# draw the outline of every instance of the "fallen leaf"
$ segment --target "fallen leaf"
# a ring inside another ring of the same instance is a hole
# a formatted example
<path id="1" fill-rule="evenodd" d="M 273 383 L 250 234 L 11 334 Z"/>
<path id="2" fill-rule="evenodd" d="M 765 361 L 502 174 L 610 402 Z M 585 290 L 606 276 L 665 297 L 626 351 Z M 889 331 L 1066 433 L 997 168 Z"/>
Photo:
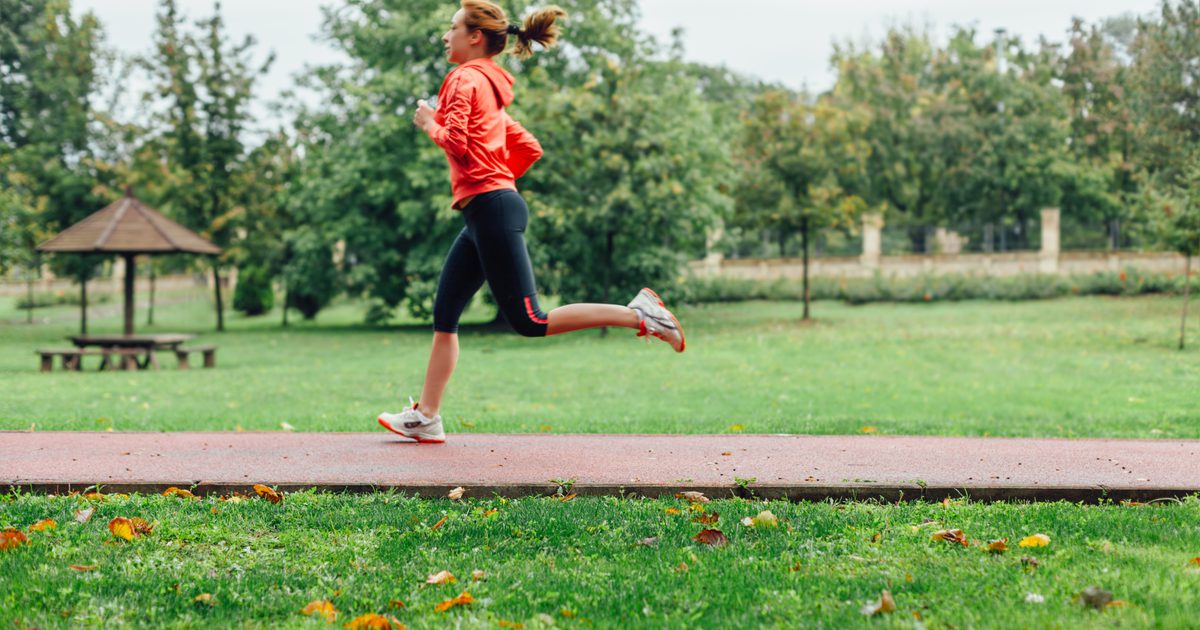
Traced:
<path id="1" fill-rule="evenodd" d="M 706 503 L 710 501 L 702 492 L 694 491 L 683 491 L 685 492 L 676 493 L 674 498 L 682 498 L 694 503 Z"/>
<path id="2" fill-rule="evenodd" d="M 688 506 L 688 511 L 699 512 L 703 513 L 706 509 L 702 503 L 693 503 Z"/>
<path id="3" fill-rule="evenodd" d="M 130 520 L 134 535 L 143 535 L 151 533 L 157 523 L 157 520 L 153 523 L 149 523 L 143 519 L 138 517 L 135 517 Z"/>
<path id="4" fill-rule="evenodd" d="M 859 429 L 860 433 L 868 434 L 875 433 L 878 429 L 874 426 L 867 425 L 869 426 L 864 426 Z"/>
<path id="5" fill-rule="evenodd" d="M 1033 592 L 1028 592 L 1025 597 L 1024 601 L 1027 603 L 1033 603 L 1040 604 L 1045 602 L 1045 598 L 1041 595 Z"/>
<path id="6" fill-rule="evenodd" d="M 209 593 L 203 593 L 198 595 L 193 599 L 193 603 L 199 605 L 206 605 L 211 607 L 215 605 L 215 601 L 213 596 Z"/>
<path id="7" fill-rule="evenodd" d="M 774 527 L 778 527 L 778 519 L 773 513 L 768 510 L 764 510 L 751 519 L 754 527 L 762 528 L 765 527 L 769 528 Z"/>
<path id="8" fill-rule="evenodd" d="M 524 628 L 524 624 L 520 622 L 513 622 L 501 619 L 497 621 L 499 626 L 504 627 L 510 627 L 518 629 Z"/>
<path id="9" fill-rule="evenodd" d="M 435 530 L 442 526 L 445 521 L 447 520 L 448 516 L 449 515 L 446 515 L 441 518 L 436 524 L 431 527 L 431 531 Z"/>
<path id="10" fill-rule="evenodd" d="M 564 502 L 570 501 L 578 495 L 575 493 L 571 493 L 557 498 L 561 501 Z"/>
<path id="11" fill-rule="evenodd" d="M 331 622 L 335 621 L 337 612 L 332 602 L 324 600 L 314 600 L 308 604 L 300 611 L 302 614 L 310 616 L 319 615 L 323 616 L 327 622 Z"/>
<path id="12" fill-rule="evenodd" d="M 706 514 L 702 514 L 695 516 L 691 521 L 704 524 L 713 524 L 717 522 L 719 517 L 717 512 Z"/>
<path id="13" fill-rule="evenodd" d="M 29 531 L 42 531 L 48 529 L 53 529 L 57 527 L 57 522 L 53 519 L 43 519 L 29 526 Z"/>
<path id="14" fill-rule="evenodd" d="M 689 567 L 686 563 L 681 561 L 674 569 L 678 572 L 684 572 L 688 571 Z"/>
<path id="15" fill-rule="evenodd" d="M 665 513 L 674 515 L 683 513 L 682 512 L 682 511 L 676 508 L 672 507 L 665 508 Z"/>
<path id="16" fill-rule="evenodd" d="M 94 571 L 99 567 L 96 565 L 77 565 L 73 564 L 68 566 L 69 568 L 79 572 Z"/>
<path id="17" fill-rule="evenodd" d="M 91 518 L 96 508 L 87 508 L 82 510 L 77 510 L 74 515 L 75 519 L 80 523 L 87 523 Z"/>
<path id="18" fill-rule="evenodd" d="M 286 422 L 281 422 L 280 425 L 281 429 L 285 431 L 294 431 L 294 427 L 288 423 Z"/>
<path id="19" fill-rule="evenodd" d="M 1125 600 L 1113 600 L 1104 605 L 1106 608 L 1110 608 L 1123 607 L 1130 604 Z"/>
<path id="20" fill-rule="evenodd" d="M 438 612 L 443 612 L 454 606 L 470 604 L 475 601 L 467 591 L 464 591 L 452 599 L 446 600 L 436 605 L 435 610 Z"/>
<path id="21" fill-rule="evenodd" d="M 861 613 L 868 616 L 872 616 L 881 613 L 890 613 L 896 611 L 896 606 L 890 591 L 885 589 L 881 593 L 880 601 L 864 605 L 860 610 Z"/>
<path id="22" fill-rule="evenodd" d="M 796 561 L 792 566 L 788 567 L 788 571 L 794 572 L 795 571 L 799 571 L 803 569 L 803 567 L 800 561 Z"/>
<path id="23" fill-rule="evenodd" d="M 260 484 L 255 484 L 253 487 L 257 494 L 274 504 L 278 503 L 282 500 L 282 496 L 274 490 L 267 486 Z"/>
<path id="24" fill-rule="evenodd" d="M 932 534 L 932 540 L 941 540 L 952 543 L 957 543 L 968 547 L 968 541 L 966 537 L 960 529 L 948 529 L 946 530 L 940 530 Z"/>
<path id="25" fill-rule="evenodd" d="M 456 581 L 456 579 L 451 572 L 447 570 L 443 570 L 438 573 L 428 576 L 426 583 L 433 584 L 441 584 L 452 583 Z"/>
<path id="26" fill-rule="evenodd" d="M 391 600 L 389 603 L 389 607 L 398 609 L 407 607 L 406 606 L 403 601 L 399 600 Z"/>
<path id="27" fill-rule="evenodd" d="M 104 501 L 107 496 L 99 492 L 90 492 L 83 495 L 84 498 L 90 501 Z"/>
<path id="28" fill-rule="evenodd" d="M 1077 598 L 1081 600 L 1084 605 L 1098 609 L 1102 609 L 1113 600 L 1113 593 L 1097 586 L 1089 586 L 1078 594 Z"/>
<path id="29" fill-rule="evenodd" d="M 1039 565 L 1038 561 L 1034 558 L 1030 557 L 1022 557 L 1020 561 L 1026 572 L 1031 572 L 1035 570 Z"/>
<path id="30" fill-rule="evenodd" d="M 498 513 L 498 509 L 496 508 L 492 508 L 487 510 L 482 513 L 482 516 L 486 518 Z"/>
<path id="31" fill-rule="evenodd" d="M 1189 560 L 1188 562 L 1195 565 L 1200 566 L 1200 555 Z"/>
<path id="32" fill-rule="evenodd" d="M 460 486 L 456 487 L 449 491 L 448 498 L 452 500 L 460 500 L 466 490 Z"/>
<path id="33" fill-rule="evenodd" d="M 181 498 L 194 499 L 198 498 L 193 493 L 187 490 L 176 487 L 170 487 L 162 492 L 162 496 L 176 496 Z"/>
<path id="34" fill-rule="evenodd" d="M 128 541 L 132 541 L 134 534 L 132 522 L 128 518 L 120 517 L 116 517 L 109 522 L 108 527 L 114 536 Z"/>
<path id="35" fill-rule="evenodd" d="M 647 537 L 640 540 L 634 544 L 637 545 L 657 547 L 658 543 L 658 537 L 654 536 L 650 537 Z"/>
<path id="36" fill-rule="evenodd" d="M 381 615 L 374 613 L 368 613 L 357 617 L 342 626 L 351 630 L 405 630 L 405 626 L 393 617 Z"/>
<path id="37" fill-rule="evenodd" d="M 21 532 L 13 528 L 8 528 L 0 532 L 0 550 L 4 550 L 13 549 L 20 545 L 28 542 L 27 537 Z"/>
<path id="38" fill-rule="evenodd" d="M 722 452 L 721 455 L 724 456 L 731 456 L 732 454 L 732 452 Z"/>
<path id="39" fill-rule="evenodd" d="M 477 581 L 481 580 L 485 578 L 485 571 L 477 569 L 472 571 L 472 580 Z"/>
<path id="40" fill-rule="evenodd" d="M 728 543 L 726 536 L 720 530 L 714 529 L 704 529 L 692 537 L 695 541 L 705 544 L 719 547 Z"/>
<path id="41" fill-rule="evenodd" d="M 1007 538 L 1003 538 L 996 540 L 990 541 L 984 548 L 985 551 L 989 553 L 1005 553 L 1008 549 L 1007 544 Z"/>
<path id="42" fill-rule="evenodd" d="M 731 424 L 728 429 L 735 432 L 744 430 L 744 425 L 739 423 Z"/>
<path id="43" fill-rule="evenodd" d="M 1034 534 L 1023 539 L 1018 543 L 1019 547 L 1043 547 L 1050 544 L 1050 538 L 1043 534 Z"/>
<path id="44" fill-rule="evenodd" d="M 882 538 L 882 533 L 877 532 L 873 535 L 871 539 L 871 543 L 876 544 L 880 542 Z"/>

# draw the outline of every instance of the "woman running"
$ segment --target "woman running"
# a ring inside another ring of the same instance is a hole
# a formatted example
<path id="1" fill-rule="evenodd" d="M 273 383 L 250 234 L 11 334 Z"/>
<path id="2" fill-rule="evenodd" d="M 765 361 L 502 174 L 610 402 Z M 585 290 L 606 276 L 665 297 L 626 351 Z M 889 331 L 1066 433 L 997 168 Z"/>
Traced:
<path id="1" fill-rule="evenodd" d="M 509 325 L 525 337 L 541 337 L 595 327 L 616 326 L 638 329 L 637 337 L 650 335 L 668 342 L 678 353 L 685 350 L 682 326 L 653 290 L 644 287 L 627 306 L 593 303 L 568 304 L 544 313 L 538 305 L 532 268 L 524 236 L 530 215 L 514 184 L 543 153 L 539 141 L 508 115 L 504 108 L 512 102 L 514 77 L 492 60 L 507 48 L 509 35 L 518 37 L 513 52 L 521 59 L 532 55 L 532 41 L 550 48 L 559 35 L 556 19 L 567 17 L 561 7 L 549 6 L 531 13 L 522 27 L 509 23 L 502 8 L 485 0 L 463 0 L 442 40 L 449 63 L 457 65 L 446 75 L 438 94 L 436 111 L 420 100 L 413 122 L 447 153 L 454 208 L 461 211 L 465 224 L 449 250 L 440 275 L 434 305 L 433 344 L 420 400 L 399 413 L 382 413 L 377 421 L 390 431 L 423 442 L 440 443 L 446 440 L 439 411 L 442 395 L 459 358 L 458 325 L 461 314 L 485 281 Z"/>

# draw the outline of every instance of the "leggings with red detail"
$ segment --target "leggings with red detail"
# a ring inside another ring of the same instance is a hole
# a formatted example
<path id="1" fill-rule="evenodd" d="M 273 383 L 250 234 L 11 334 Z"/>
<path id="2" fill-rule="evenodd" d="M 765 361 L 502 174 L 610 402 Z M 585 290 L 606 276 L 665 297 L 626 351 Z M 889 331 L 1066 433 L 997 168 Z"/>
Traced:
<path id="1" fill-rule="evenodd" d="M 531 337 L 546 336 L 549 316 L 538 308 L 532 268 L 524 237 L 529 218 L 529 208 L 516 190 L 500 189 L 479 194 L 461 211 L 466 225 L 453 242 L 441 271 L 434 306 L 434 331 L 457 333 L 460 316 L 485 280 L 504 317 L 518 334 Z"/>

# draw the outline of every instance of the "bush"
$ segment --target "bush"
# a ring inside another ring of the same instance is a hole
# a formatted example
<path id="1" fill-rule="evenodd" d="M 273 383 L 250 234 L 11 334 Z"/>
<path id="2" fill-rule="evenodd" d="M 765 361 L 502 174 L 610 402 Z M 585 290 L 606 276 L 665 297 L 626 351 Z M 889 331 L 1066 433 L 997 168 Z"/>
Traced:
<path id="1" fill-rule="evenodd" d="M 260 266 L 249 266 L 245 268 L 239 268 L 238 280 L 233 301 L 233 308 L 249 316 L 261 315 L 271 310 L 274 304 L 274 291 L 272 287 L 272 279 L 267 268 Z"/>
<path id="2" fill-rule="evenodd" d="M 979 299 L 1010 301 L 1044 299 L 1073 295 L 1101 295 L 1128 296 L 1148 294 L 1182 294 L 1184 280 L 1179 275 L 1146 272 L 1129 268 L 1120 272 L 1099 272 L 1066 276 L 1036 273 L 1010 276 L 992 276 L 972 274 L 928 274 L 912 277 L 885 277 L 878 273 L 870 278 L 810 278 L 810 295 L 813 300 L 841 300 L 855 305 L 876 302 L 928 302 Z M 680 283 L 676 291 L 679 301 L 692 304 L 749 300 L 803 300 L 803 283 L 797 279 L 756 280 L 718 277 L 706 278 L 691 276 Z M 1193 291 L 1200 290 L 1200 278 L 1193 278 Z"/>

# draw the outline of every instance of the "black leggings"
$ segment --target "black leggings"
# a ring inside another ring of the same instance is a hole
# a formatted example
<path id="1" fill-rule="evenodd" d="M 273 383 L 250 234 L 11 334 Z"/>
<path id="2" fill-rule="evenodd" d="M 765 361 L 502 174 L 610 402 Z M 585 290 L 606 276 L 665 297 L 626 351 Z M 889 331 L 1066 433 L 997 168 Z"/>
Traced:
<path id="1" fill-rule="evenodd" d="M 516 190 L 500 189 L 479 194 L 461 211 L 466 225 L 453 242 L 441 271 L 434 306 L 434 331 L 457 333 L 460 316 L 486 279 L 494 298 L 505 318 L 517 333 L 530 337 L 546 336 L 549 316 L 540 310 L 537 303 L 533 272 L 524 237 L 529 218 L 529 208 Z"/>

